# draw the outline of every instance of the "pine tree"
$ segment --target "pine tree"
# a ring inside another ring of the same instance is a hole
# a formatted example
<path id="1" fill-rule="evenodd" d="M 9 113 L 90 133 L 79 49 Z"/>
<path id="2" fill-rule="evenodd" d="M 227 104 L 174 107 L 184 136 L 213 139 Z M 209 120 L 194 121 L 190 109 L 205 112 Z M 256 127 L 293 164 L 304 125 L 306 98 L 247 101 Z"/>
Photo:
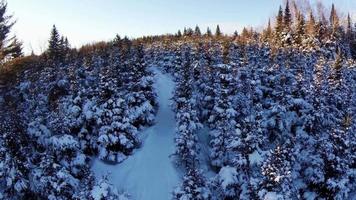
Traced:
<path id="1" fill-rule="evenodd" d="M 283 25 L 286 32 L 287 32 L 291 31 L 292 20 L 291 15 L 289 4 L 289 0 L 287 0 L 286 6 L 284 12 L 283 23 L 284 23 Z"/>
<path id="2" fill-rule="evenodd" d="M 48 53 L 49 59 L 50 59 L 55 62 L 58 61 L 60 61 L 62 58 L 62 40 L 60 35 L 55 25 L 53 25 L 49 42 Z"/>
<path id="3" fill-rule="evenodd" d="M 276 19 L 276 23 L 275 27 L 274 38 L 275 43 L 281 45 L 282 33 L 284 28 L 283 23 L 283 11 L 281 6 L 280 5 L 279 9 Z"/>
<path id="4" fill-rule="evenodd" d="M 269 18 L 267 28 L 265 30 L 263 36 L 265 42 L 267 42 L 271 40 L 272 38 L 272 31 L 271 22 Z"/>
<path id="5" fill-rule="evenodd" d="M 239 35 L 237 30 L 235 30 L 233 34 L 234 38 L 236 39 Z"/>
<path id="6" fill-rule="evenodd" d="M 215 35 L 216 37 L 220 37 L 222 34 L 221 30 L 220 29 L 219 25 L 217 25 Z"/>
<path id="7" fill-rule="evenodd" d="M 334 4 L 333 3 L 331 9 L 330 13 L 329 22 L 332 27 L 333 27 L 337 24 L 339 23 L 339 19 L 337 14 L 336 11 Z"/>
<path id="8" fill-rule="evenodd" d="M 22 55 L 22 44 L 16 38 L 16 37 L 9 38 L 9 34 L 11 30 L 11 29 L 15 23 L 14 21 L 10 21 L 12 20 L 12 16 L 6 14 L 7 10 L 7 5 L 6 1 L 2 0 L 1 2 L 0 0 L 0 63 L 2 63 L 9 59 L 15 58 Z"/>
<path id="9" fill-rule="evenodd" d="M 351 17 L 349 12 L 347 18 L 346 34 L 346 38 L 348 42 L 351 42 L 353 35 L 352 22 Z"/>
<path id="10" fill-rule="evenodd" d="M 121 39 L 120 35 L 116 34 L 116 35 L 112 42 L 113 44 L 113 46 L 120 46 L 121 40 Z"/>
<path id="11" fill-rule="evenodd" d="M 297 17 L 297 21 L 295 35 L 295 43 L 297 44 L 301 44 L 303 40 L 305 33 L 305 23 L 304 16 L 300 13 L 298 13 Z"/>
<path id="12" fill-rule="evenodd" d="M 315 28 L 316 24 L 314 16 L 312 11 L 309 11 L 309 16 L 308 21 L 306 27 L 306 32 L 307 32 L 309 36 L 315 36 L 316 34 L 316 30 Z"/>
<path id="13" fill-rule="evenodd" d="M 249 32 L 247 28 L 245 27 L 244 27 L 241 34 L 241 39 L 244 45 L 245 43 L 246 45 L 246 43 L 249 38 Z"/>
<path id="14" fill-rule="evenodd" d="M 201 36 L 201 32 L 199 27 L 197 24 L 194 31 L 194 35 L 197 36 Z"/>
<path id="15" fill-rule="evenodd" d="M 185 36 L 189 37 L 193 36 L 194 32 L 192 28 L 187 28 L 186 30 L 185 28 L 184 35 Z"/>
<path id="16" fill-rule="evenodd" d="M 180 30 L 178 30 L 177 35 L 178 38 L 182 37 L 182 34 Z"/>
<path id="17" fill-rule="evenodd" d="M 209 27 L 208 27 L 206 32 L 206 36 L 211 37 L 212 35 L 212 33 Z"/>
<path id="18" fill-rule="evenodd" d="M 332 4 L 332 6 L 330 14 L 330 25 L 332 29 L 332 35 L 337 38 L 341 36 L 340 33 L 341 35 L 340 28 L 341 28 L 340 25 L 339 18 L 336 10 L 334 4 Z"/>

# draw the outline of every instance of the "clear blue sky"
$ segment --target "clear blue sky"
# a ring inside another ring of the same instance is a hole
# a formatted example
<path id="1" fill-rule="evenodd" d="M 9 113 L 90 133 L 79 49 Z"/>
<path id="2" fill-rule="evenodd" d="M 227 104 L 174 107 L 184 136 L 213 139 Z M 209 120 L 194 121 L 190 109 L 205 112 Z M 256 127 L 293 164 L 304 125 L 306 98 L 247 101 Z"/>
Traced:
<path id="1" fill-rule="evenodd" d="M 266 23 L 268 17 L 273 17 L 283 0 L 8 0 L 8 6 L 9 12 L 14 14 L 17 22 L 13 29 L 15 34 L 24 42 L 25 50 L 28 54 L 32 48 L 37 52 L 43 51 L 46 47 L 51 27 L 54 23 L 63 35 L 67 36 L 72 46 L 78 47 L 83 44 L 96 41 L 112 39 L 117 33 L 123 36 L 135 37 L 144 35 L 148 35 L 170 33 L 174 33 L 179 29 L 186 27 L 194 27 L 197 23 L 204 32 L 207 26 L 214 28 L 219 23 L 224 33 L 231 33 L 235 30 L 241 30 L 241 27 L 248 26 L 258 27 Z M 334 0 L 338 7 L 344 12 L 352 12 L 356 17 L 356 0 Z M 322 0 L 329 7 L 331 4 L 332 0 Z"/>

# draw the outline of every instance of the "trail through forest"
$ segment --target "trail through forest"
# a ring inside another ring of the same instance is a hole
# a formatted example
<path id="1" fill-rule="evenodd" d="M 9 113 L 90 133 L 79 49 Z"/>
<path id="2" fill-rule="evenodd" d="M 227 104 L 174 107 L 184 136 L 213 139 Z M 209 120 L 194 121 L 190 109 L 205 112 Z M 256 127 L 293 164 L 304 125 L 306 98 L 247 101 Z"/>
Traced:
<path id="1" fill-rule="evenodd" d="M 110 172 L 109 178 L 110 182 L 115 185 L 118 189 L 127 191 L 134 199 L 141 200 L 164 200 L 171 199 L 171 194 L 174 188 L 179 185 L 179 176 L 173 161 L 170 157 L 174 151 L 174 133 L 176 124 L 173 111 L 170 106 L 170 100 L 173 94 L 174 88 L 174 83 L 172 79 L 168 74 L 164 74 L 157 69 L 153 69 L 155 74 L 155 82 L 154 86 L 158 94 L 159 109 L 156 118 L 156 124 L 141 133 L 146 136 L 143 142 L 142 147 L 126 160 L 122 163 L 115 165 L 106 164 L 98 159 L 94 161 L 92 168 L 98 178 Z"/>

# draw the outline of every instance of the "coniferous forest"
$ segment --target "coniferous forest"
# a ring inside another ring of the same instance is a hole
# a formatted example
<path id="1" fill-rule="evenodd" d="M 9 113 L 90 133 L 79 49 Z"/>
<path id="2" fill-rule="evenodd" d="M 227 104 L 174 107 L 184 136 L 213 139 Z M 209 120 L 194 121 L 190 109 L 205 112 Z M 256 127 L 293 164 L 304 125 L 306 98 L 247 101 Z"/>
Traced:
<path id="1" fill-rule="evenodd" d="M 120 172 L 122 166 L 135 160 L 134 156 L 141 153 L 149 143 L 155 127 L 169 124 L 162 106 L 162 92 L 166 83 L 164 77 L 173 81 L 173 91 L 169 99 L 169 106 L 173 114 L 172 120 L 173 128 L 165 128 L 172 131 L 172 148 L 169 157 L 178 177 L 169 192 L 170 199 L 189 200 L 228 200 L 232 199 L 291 200 L 297 199 L 316 200 L 326 199 L 351 200 L 356 198 L 356 26 L 349 14 L 341 15 L 342 11 L 333 5 L 328 9 L 323 9 L 321 4 L 316 8 L 305 9 L 300 1 L 288 1 L 276 9 L 275 18 L 269 19 L 262 30 L 249 27 L 233 34 L 226 34 L 219 26 L 202 30 L 198 26 L 177 31 L 177 33 L 133 38 L 116 35 L 113 40 L 88 44 L 78 48 L 72 48 L 69 40 L 54 24 L 49 35 L 48 49 L 39 55 L 24 55 L 21 41 L 9 35 L 16 18 L 8 12 L 6 2 L 2 1 L 0 10 L 0 199 L 47 199 L 52 200 L 81 199 L 103 200 L 154 199 L 138 195 L 140 188 L 133 190 L 124 187 L 129 184 L 114 177 L 115 171 L 99 177 L 92 165 L 99 162 Z M 152 151 L 149 155 L 155 169 L 164 171 L 164 167 L 159 168 L 163 160 L 155 160 L 156 153 Z M 147 188 L 152 184 L 166 180 L 161 177 L 148 177 Z M 163 151 L 166 143 L 158 142 L 154 145 Z M 151 169 L 149 165 L 142 164 L 141 168 Z M 164 82 L 162 88 L 156 81 Z M 137 182 L 144 180 L 137 176 Z"/>

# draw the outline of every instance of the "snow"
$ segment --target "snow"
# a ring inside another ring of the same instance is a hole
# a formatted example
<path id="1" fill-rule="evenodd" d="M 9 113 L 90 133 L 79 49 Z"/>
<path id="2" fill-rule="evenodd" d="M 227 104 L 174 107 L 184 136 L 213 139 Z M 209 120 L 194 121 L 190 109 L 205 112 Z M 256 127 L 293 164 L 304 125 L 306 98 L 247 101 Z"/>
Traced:
<path id="1" fill-rule="evenodd" d="M 238 174 L 235 168 L 230 166 L 225 166 L 220 169 L 219 176 L 221 184 L 221 185 L 225 191 L 226 190 L 228 186 L 235 184 L 237 181 Z"/>
<path id="2" fill-rule="evenodd" d="M 305 192 L 303 196 L 306 200 L 313 200 L 317 198 L 318 197 L 317 193 L 313 192 Z"/>
<path id="3" fill-rule="evenodd" d="M 269 192 L 265 195 L 264 200 L 274 200 L 285 199 L 280 195 L 279 195 L 275 192 Z"/>
<path id="4" fill-rule="evenodd" d="M 154 69 L 156 76 L 156 81 L 154 86 L 158 94 L 159 110 L 157 114 L 155 125 L 143 131 L 142 134 L 147 135 L 146 139 L 143 142 L 143 146 L 135 152 L 123 162 L 117 165 L 111 165 L 103 162 L 98 159 L 94 160 L 92 169 L 98 179 L 109 172 L 111 173 L 108 178 L 112 184 L 121 190 L 127 191 L 134 199 L 141 200 L 164 200 L 171 199 L 171 194 L 175 187 L 179 185 L 180 177 L 170 156 L 174 153 L 175 148 L 174 141 L 174 132 L 176 123 L 174 117 L 174 113 L 171 109 L 170 104 L 170 99 L 173 94 L 174 84 L 171 77 L 162 73 L 156 69 Z"/>
<path id="5" fill-rule="evenodd" d="M 261 162 L 262 164 L 263 158 L 260 153 L 259 153 L 256 149 L 253 153 L 249 154 L 249 158 L 251 165 L 255 164 L 259 165 Z"/>

